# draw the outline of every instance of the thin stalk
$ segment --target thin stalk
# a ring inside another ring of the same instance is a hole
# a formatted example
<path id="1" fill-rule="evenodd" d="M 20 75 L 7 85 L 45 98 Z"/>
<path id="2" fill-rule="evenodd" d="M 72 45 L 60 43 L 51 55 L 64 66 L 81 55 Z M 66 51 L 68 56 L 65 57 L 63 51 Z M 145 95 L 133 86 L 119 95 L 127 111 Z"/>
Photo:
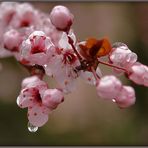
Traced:
<path id="1" fill-rule="evenodd" d="M 98 58 L 98 62 L 104 65 L 105 65 L 119 69 L 125 71 L 128 75 L 128 71 L 124 68 L 117 66 L 114 65 L 106 62 L 100 61 Z"/>
<path id="2" fill-rule="evenodd" d="M 78 58 L 81 63 L 83 60 L 81 56 L 75 47 L 73 43 L 73 39 L 68 35 L 68 31 L 67 33 L 68 41 L 74 51 Z"/>
<path id="3" fill-rule="evenodd" d="M 100 78 L 97 74 L 93 67 L 91 67 L 91 70 L 96 80 L 96 87 L 98 85 Z"/>

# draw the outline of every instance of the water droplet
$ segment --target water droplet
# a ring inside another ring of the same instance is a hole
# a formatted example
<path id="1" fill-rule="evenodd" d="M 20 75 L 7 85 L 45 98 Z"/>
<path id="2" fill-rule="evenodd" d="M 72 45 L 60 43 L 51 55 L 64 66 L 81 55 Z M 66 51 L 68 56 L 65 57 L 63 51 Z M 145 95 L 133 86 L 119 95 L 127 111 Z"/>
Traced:
<path id="1" fill-rule="evenodd" d="M 127 62 L 129 62 L 133 63 L 137 61 L 137 55 L 136 54 L 132 52 L 133 53 L 129 53 L 127 56 Z"/>
<path id="2" fill-rule="evenodd" d="M 112 46 L 112 48 L 124 47 L 128 48 L 127 45 L 121 42 L 115 42 Z"/>
<path id="3" fill-rule="evenodd" d="M 33 125 L 29 122 L 28 123 L 28 130 L 31 132 L 36 132 L 38 129 L 38 127 Z"/>
<path id="4" fill-rule="evenodd" d="M 114 99 L 111 100 L 115 103 L 117 101 Z"/>
<path id="5" fill-rule="evenodd" d="M 19 101 L 20 99 L 19 95 L 16 100 L 17 105 L 19 106 L 20 105 Z"/>

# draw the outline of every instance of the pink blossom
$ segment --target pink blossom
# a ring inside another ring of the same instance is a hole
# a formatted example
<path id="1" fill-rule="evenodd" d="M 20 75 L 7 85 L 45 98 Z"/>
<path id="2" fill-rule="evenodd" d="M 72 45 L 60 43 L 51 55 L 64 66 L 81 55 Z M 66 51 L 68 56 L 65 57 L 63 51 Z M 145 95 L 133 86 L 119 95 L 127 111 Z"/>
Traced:
<path id="1" fill-rule="evenodd" d="M 69 8 L 64 7 L 66 6 L 62 6 L 58 5 L 60 6 L 55 6 L 52 10 L 50 14 L 50 17 L 51 21 L 56 28 L 64 31 L 70 30 L 69 29 L 72 24 L 73 20 L 73 16 L 68 9 Z"/>
<path id="2" fill-rule="evenodd" d="M 45 69 L 47 75 L 51 76 L 51 73 L 56 80 L 60 88 L 66 93 L 68 93 L 75 89 L 75 81 L 78 76 L 78 73 L 76 73 L 75 68 L 76 67 L 80 65 L 79 61 L 73 50 L 71 46 L 68 42 L 68 39 L 66 33 L 63 33 L 63 34 L 60 41 L 59 40 L 59 45 L 57 49 L 56 50 L 55 54 L 50 59 Z M 72 36 L 75 44 L 75 38 L 74 34 L 71 34 L 71 38 Z"/>
<path id="3" fill-rule="evenodd" d="M 105 76 L 100 79 L 99 83 L 96 87 L 98 95 L 99 96 L 105 99 L 106 99 L 110 100 L 116 98 L 120 92 L 122 88 L 122 84 L 119 79 L 118 80 L 115 76 L 111 75 L 107 75 L 109 76 Z"/>
<path id="4" fill-rule="evenodd" d="M 34 9 L 32 5 L 28 3 L 21 3 L 23 4 L 19 4 L 16 8 L 16 12 L 13 17 L 10 23 L 10 24 L 13 28 L 28 27 L 32 25 L 36 25 L 34 24 L 38 23 L 39 19 L 38 21 L 38 11 L 35 9 Z"/>
<path id="5" fill-rule="evenodd" d="M 29 36 L 27 40 L 23 41 L 23 42 L 20 49 L 21 55 L 21 63 L 24 64 L 32 65 L 35 64 L 42 65 L 42 66 L 47 63 L 49 59 L 52 55 L 53 51 L 54 53 L 55 48 L 49 37 L 46 36 L 44 32 L 40 31 L 36 31 L 34 32 Z"/>
<path id="6" fill-rule="evenodd" d="M 46 83 L 35 76 L 31 76 L 33 77 L 26 78 L 23 82 L 22 87 L 23 85 L 23 88 L 20 93 L 20 94 L 17 99 L 17 103 L 19 107 L 24 108 L 28 107 L 28 119 L 31 124 L 38 127 L 43 126 L 48 120 L 48 114 L 52 112 L 51 111 L 57 107 L 57 105 L 61 103 L 63 99 L 62 91 L 61 93 L 59 90 L 53 89 L 48 89 L 48 87 Z"/>
<path id="7" fill-rule="evenodd" d="M 125 108 L 134 104 L 136 99 L 135 96 L 135 92 L 133 88 L 129 86 L 124 86 L 118 78 L 113 75 L 102 76 L 102 73 L 98 65 L 102 64 L 114 69 L 115 74 L 123 74 L 124 71 L 127 77 L 134 82 L 141 85 L 148 86 L 148 68 L 147 66 L 137 62 L 137 55 L 128 48 L 128 46 L 123 43 L 117 42 L 112 46 L 107 38 L 99 40 L 92 37 L 87 39 L 86 41 L 78 42 L 76 37 L 71 27 L 73 23 L 74 15 L 64 6 L 55 6 L 51 11 L 50 15 L 34 8 L 31 4 L 27 3 L 5 2 L 0 3 L 0 58 L 3 57 L 14 56 L 18 62 L 22 64 L 29 71 L 30 75 L 35 75 L 26 78 L 22 81 L 20 94 L 17 99 L 17 103 L 20 108 L 28 108 L 28 114 L 29 125 L 39 127 L 45 124 L 48 120 L 48 115 L 64 101 L 64 94 L 70 93 L 76 89 L 76 82 L 79 77 L 91 85 L 96 86 L 97 94 L 106 100 L 111 100 L 116 103 L 121 108 Z M 55 89 L 50 89 L 45 81 L 41 80 L 44 78 L 45 74 L 55 79 L 58 85 Z M 108 56 L 109 62 L 105 60 L 104 56 Z M 1 69 L 1 62 L 0 64 L 0 71 Z"/>
<path id="8" fill-rule="evenodd" d="M 121 91 L 117 97 L 116 96 L 115 100 L 117 104 L 120 108 L 125 108 L 130 106 L 134 104 L 136 99 L 135 96 L 135 92 L 133 88 L 129 86 L 123 86 Z"/>
<path id="9" fill-rule="evenodd" d="M 112 64 L 128 69 L 130 67 L 137 61 L 137 55 L 128 48 L 127 45 L 126 45 L 122 43 L 117 43 L 119 42 L 115 43 L 119 45 L 114 47 L 113 45 L 113 49 L 109 56 L 109 59 Z M 118 73 L 123 72 L 123 71 L 118 69 L 114 69 L 114 71 Z"/>
<path id="10" fill-rule="evenodd" d="M 148 67 L 147 66 L 142 64 L 138 62 L 136 62 L 129 70 L 130 73 L 128 77 L 129 77 L 129 79 L 136 83 L 141 85 L 148 86 Z"/>

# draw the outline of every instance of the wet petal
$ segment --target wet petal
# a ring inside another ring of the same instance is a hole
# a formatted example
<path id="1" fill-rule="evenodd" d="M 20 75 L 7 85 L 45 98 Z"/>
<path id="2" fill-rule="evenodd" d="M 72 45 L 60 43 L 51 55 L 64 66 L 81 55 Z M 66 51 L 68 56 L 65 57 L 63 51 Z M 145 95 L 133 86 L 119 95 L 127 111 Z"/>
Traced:
<path id="1" fill-rule="evenodd" d="M 41 106 L 37 104 L 29 108 L 28 109 L 28 116 L 29 122 L 35 126 L 40 127 L 44 125 L 48 120 L 48 115 L 49 111 L 45 106 Z"/>
<path id="2" fill-rule="evenodd" d="M 28 89 L 23 89 L 20 94 L 17 98 L 17 105 L 22 108 L 24 108 L 34 105 L 35 101 L 34 103 L 34 98 L 32 96 L 32 90 Z"/>

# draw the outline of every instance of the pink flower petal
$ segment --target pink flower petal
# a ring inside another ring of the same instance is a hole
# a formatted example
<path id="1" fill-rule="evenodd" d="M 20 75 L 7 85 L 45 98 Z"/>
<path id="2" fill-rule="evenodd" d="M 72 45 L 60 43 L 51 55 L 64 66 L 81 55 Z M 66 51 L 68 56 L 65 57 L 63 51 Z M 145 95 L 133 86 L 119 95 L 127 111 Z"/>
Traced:
<path id="1" fill-rule="evenodd" d="M 35 105 L 34 104 L 34 97 L 32 97 L 32 89 L 23 89 L 17 99 L 17 105 L 22 108 L 26 108 L 27 107 Z"/>
<path id="2" fill-rule="evenodd" d="M 37 104 L 29 108 L 28 109 L 28 116 L 29 122 L 35 126 L 40 127 L 44 125 L 48 120 L 48 116 L 49 110 L 46 108 L 48 107 L 37 105 L 39 104 Z M 48 113 L 46 112 L 48 111 Z"/>

